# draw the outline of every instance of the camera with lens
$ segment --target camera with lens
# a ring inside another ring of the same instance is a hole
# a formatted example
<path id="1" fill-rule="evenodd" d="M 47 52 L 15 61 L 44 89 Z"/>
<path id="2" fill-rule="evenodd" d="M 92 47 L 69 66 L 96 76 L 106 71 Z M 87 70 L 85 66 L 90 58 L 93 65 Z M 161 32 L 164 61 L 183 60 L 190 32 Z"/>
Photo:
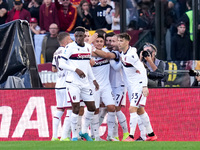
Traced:
<path id="1" fill-rule="evenodd" d="M 147 50 L 142 52 L 142 57 L 143 55 L 142 61 L 145 62 L 147 61 L 143 58 L 149 57 L 151 55 L 152 58 L 152 53 L 148 48 Z"/>
<path id="2" fill-rule="evenodd" d="M 189 70 L 189 75 L 192 76 L 200 76 L 200 72 L 196 70 Z"/>

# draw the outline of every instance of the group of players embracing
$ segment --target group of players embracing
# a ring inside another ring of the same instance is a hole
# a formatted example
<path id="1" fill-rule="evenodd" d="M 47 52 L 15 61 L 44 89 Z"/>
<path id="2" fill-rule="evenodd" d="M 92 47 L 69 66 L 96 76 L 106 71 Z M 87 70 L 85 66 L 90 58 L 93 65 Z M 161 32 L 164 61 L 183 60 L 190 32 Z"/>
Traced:
<path id="1" fill-rule="evenodd" d="M 115 34 L 114 32 L 106 33 L 102 30 L 98 30 L 91 36 L 89 36 L 89 32 L 82 27 L 77 27 L 74 33 L 75 41 L 72 42 L 69 33 L 63 32 L 58 35 L 58 39 L 60 46 L 54 54 L 52 64 L 52 70 L 58 74 L 58 77 L 55 89 L 56 93 L 57 109 L 53 118 L 53 132 L 52 141 L 77 141 L 80 139 L 84 139 L 88 141 L 106 141 L 100 137 L 99 128 L 102 123 L 105 116 L 107 113 L 107 120 L 108 132 L 106 140 L 109 141 L 119 141 L 118 130 L 118 121 L 123 130 L 123 137 L 120 141 L 135 141 L 139 140 L 148 141 L 153 141 L 157 140 L 157 136 L 154 134 L 149 117 L 144 108 L 149 91 L 147 85 L 147 74 L 144 65 L 137 55 L 137 49 L 129 45 L 131 38 L 128 33 Z M 126 117 L 121 110 L 121 106 L 125 105 L 125 95 L 127 89 L 130 102 L 129 113 L 130 111 L 130 133 L 128 129 Z M 60 121 L 65 109 L 67 109 L 67 114 L 64 121 L 61 139 L 58 139 L 57 132 Z M 139 138 L 134 138 L 134 135 L 138 123 L 141 133 Z M 89 127 L 91 131 L 91 136 L 89 136 L 88 131 Z M 87 109 L 84 109 L 86 105 Z"/>

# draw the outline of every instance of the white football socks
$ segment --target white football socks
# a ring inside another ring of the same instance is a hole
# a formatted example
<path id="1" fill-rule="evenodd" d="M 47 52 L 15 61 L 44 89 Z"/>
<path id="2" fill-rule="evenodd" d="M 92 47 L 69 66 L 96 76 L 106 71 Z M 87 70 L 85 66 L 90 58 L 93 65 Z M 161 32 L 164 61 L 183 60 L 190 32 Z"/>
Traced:
<path id="1" fill-rule="evenodd" d="M 120 110 L 121 111 L 117 111 L 116 114 L 119 122 L 123 130 L 123 133 L 127 133 L 128 132 L 127 121 L 125 116 L 123 112 Z"/>
<path id="2" fill-rule="evenodd" d="M 115 112 L 108 112 L 107 120 L 108 132 L 108 136 L 112 137 L 113 136 L 113 132 L 115 125 Z"/>
<path id="3" fill-rule="evenodd" d="M 149 134 L 153 132 L 153 131 L 150 121 L 148 114 L 145 112 L 144 114 L 140 115 L 139 115 L 141 119 L 141 120 L 144 125 L 146 129 L 146 133 Z"/>
<path id="4" fill-rule="evenodd" d="M 135 111 L 134 113 L 130 113 L 130 135 L 133 135 L 134 136 L 136 128 L 136 126 L 138 122 L 138 115 Z"/>
<path id="5" fill-rule="evenodd" d="M 138 125 L 140 132 L 140 137 L 144 140 L 146 140 L 146 129 L 144 125 L 141 120 L 140 115 L 138 118 Z"/>
<path id="6" fill-rule="evenodd" d="M 56 110 L 56 112 L 53 118 L 53 135 L 52 133 L 53 137 L 54 138 L 58 138 L 57 134 L 58 130 L 58 126 L 60 122 L 62 116 L 64 112 L 62 111 Z"/>
<path id="7" fill-rule="evenodd" d="M 72 138 L 78 138 L 78 132 L 77 128 L 78 118 L 78 114 L 74 114 L 72 111 L 71 118 L 71 124 L 72 134 Z"/>
<path id="8" fill-rule="evenodd" d="M 93 112 L 86 110 L 85 112 L 84 119 L 85 121 L 82 126 L 82 131 L 83 135 L 85 133 L 87 133 L 89 125 L 90 125 L 94 117 L 94 112 Z"/>
<path id="9" fill-rule="evenodd" d="M 61 139 L 66 139 L 64 138 L 70 137 L 71 129 L 71 123 L 70 118 L 71 120 L 70 115 L 71 117 L 72 110 L 67 110 L 67 113 L 65 117 L 63 127 Z"/>

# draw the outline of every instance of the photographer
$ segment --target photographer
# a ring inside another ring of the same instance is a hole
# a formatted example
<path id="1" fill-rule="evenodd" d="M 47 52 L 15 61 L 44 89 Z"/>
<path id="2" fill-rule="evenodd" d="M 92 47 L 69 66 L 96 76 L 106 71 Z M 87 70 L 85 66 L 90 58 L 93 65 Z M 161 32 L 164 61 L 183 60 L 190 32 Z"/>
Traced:
<path id="1" fill-rule="evenodd" d="M 147 70 L 148 80 L 148 87 L 156 87 L 161 86 L 161 81 L 164 77 L 165 63 L 163 61 L 156 58 L 157 49 L 156 46 L 150 43 L 146 43 L 143 47 L 143 49 L 140 53 L 140 59 L 144 64 Z"/>
<path id="2" fill-rule="evenodd" d="M 200 86 L 200 72 L 196 70 L 189 70 L 189 75 L 191 76 L 195 76 L 195 79 L 193 83 L 192 82 L 192 86 Z"/>

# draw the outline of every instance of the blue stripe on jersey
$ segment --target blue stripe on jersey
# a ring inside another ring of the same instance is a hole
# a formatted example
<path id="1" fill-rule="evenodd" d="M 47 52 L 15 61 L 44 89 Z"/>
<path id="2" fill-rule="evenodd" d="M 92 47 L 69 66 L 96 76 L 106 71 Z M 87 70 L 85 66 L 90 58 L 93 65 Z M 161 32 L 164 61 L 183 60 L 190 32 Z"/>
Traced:
<path id="1" fill-rule="evenodd" d="M 68 59 L 62 56 L 60 57 L 67 61 Z"/>

